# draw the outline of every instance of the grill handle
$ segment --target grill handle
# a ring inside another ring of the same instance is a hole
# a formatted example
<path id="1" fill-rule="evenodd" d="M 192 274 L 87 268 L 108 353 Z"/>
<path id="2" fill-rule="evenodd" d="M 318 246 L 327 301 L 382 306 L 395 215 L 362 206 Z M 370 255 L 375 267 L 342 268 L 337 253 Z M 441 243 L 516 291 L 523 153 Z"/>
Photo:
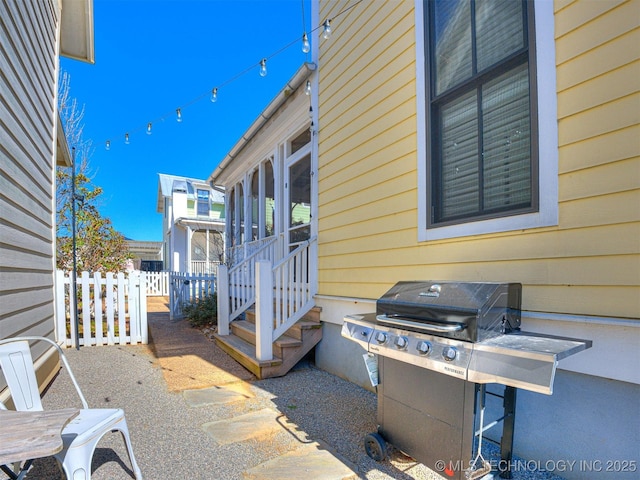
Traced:
<path id="1" fill-rule="evenodd" d="M 445 324 L 423 321 L 418 322 L 395 316 L 391 317 L 384 315 L 377 315 L 377 320 L 399 326 L 414 328 L 435 333 L 444 333 L 457 332 L 463 330 L 466 326 L 460 323 Z"/>

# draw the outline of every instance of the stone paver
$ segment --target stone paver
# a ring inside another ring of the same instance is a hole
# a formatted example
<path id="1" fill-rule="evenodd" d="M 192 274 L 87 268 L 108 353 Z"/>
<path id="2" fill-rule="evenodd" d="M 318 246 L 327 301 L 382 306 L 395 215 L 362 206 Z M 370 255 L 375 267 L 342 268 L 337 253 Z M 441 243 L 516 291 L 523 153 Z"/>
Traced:
<path id="1" fill-rule="evenodd" d="M 339 459 L 324 445 L 312 442 L 248 470 L 244 473 L 246 480 L 298 480 L 302 479 L 325 480 L 349 480 L 357 478 L 352 466 L 347 466 L 346 462 Z"/>
<path id="2" fill-rule="evenodd" d="M 282 425 L 278 422 L 278 418 L 283 416 L 280 412 L 269 408 L 266 408 L 261 410 L 238 415 L 228 419 L 205 423 L 202 427 L 205 431 L 211 437 L 219 444 L 227 444 L 239 442 L 254 438 L 268 437 L 271 434 L 282 429 Z"/>
<path id="3" fill-rule="evenodd" d="M 239 386 L 234 384 L 207 388 L 195 390 L 187 390 L 183 391 L 183 396 L 187 405 L 191 407 L 198 407 L 208 405 L 217 405 L 241 401 L 254 397 L 250 391 L 247 384 L 241 383 Z"/>

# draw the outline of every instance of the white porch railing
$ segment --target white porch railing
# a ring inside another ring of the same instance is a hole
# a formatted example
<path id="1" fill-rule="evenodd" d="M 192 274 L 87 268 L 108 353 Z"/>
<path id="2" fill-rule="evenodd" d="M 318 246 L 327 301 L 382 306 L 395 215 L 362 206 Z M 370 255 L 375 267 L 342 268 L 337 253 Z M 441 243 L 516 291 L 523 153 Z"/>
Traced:
<path id="1" fill-rule="evenodd" d="M 217 270 L 217 265 L 221 262 L 215 261 L 191 261 L 191 274 L 207 274 L 214 275 Z"/>
<path id="2" fill-rule="evenodd" d="M 233 279 L 229 268 L 229 275 L 224 276 L 227 267 L 221 266 L 219 270 L 219 298 L 231 298 L 231 305 L 241 304 L 247 308 L 255 302 L 256 310 L 256 359 L 261 360 L 269 360 L 273 358 L 272 349 L 273 342 L 308 312 L 314 305 L 313 297 L 315 293 L 312 286 L 316 284 L 315 272 L 310 266 L 311 253 L 316 244 L 315 236 L 298 247 L 274 265 L 272 259 L 264 257 L 260 258 L 250 257 L 250 261 L 238 265 L 233 268 L 242 273 L 243 288 L 235 291 L 232 283 L 239 280 L 240 275 Z M 232 316 L 231 311 L 225 312 L 225 302 L 219 300 L 218 305 L 218 331 L 220 335 L 229 335 L 229 322 L 240 314 Z M 234 294 L 242 294 L 241 300 L 234 299 Z"/>
<path id="3" fill-rule="evenodd" d="M 56 271 L 56 331 L 57 339 L 70 347 L 76 347 L 76 310 L 78 314 L 78 339 L 80 346 L 148 343 L 147 317 L 145 288 L 146 278 L 145 272 L 132 272 L 127 275 L 121 272 L 116 274 L 109 272 L 103 277 L 98 271 L 92 275 L 85 271 L 77 279 L 77 299 L 74 300 L 71 273 Z"/>
<path id="4" fill-rule="evenodd" d="M 274 247 L 275 249 L 275 243 L 278 239 L 278 237 L 272 236 L 250 242 L 247 242 L 237 246 L 232 247 L 228 249 L 228 264 L 233 267 L 243 262 L 265 248 Z M 277 251 L 272 250 L 274 261 L 278 259 L 282 258 L 282 251 L 275 252 Z M 281 241 L 284 235 L 280 234 L 281 239 Z M 278 245 L 282 245 L 282 243 L 278 241 Z"/>
<path id="5" fill-rule="evenodd" d="M 272 262 L 278 259 L 280 252 L 278 248 L 278 237 L 272 237 L 266 241 L 260 241 L 259 248 L 252 248 L 252 253 L 243 259 L 243 261 L 227 269 L 226 265 L 219 267 L 219 278 L 225 278 L 229 280 L 226 286 L 229 294 L 222 298 L 230 298 L 229 309 L 225 316 L 229 322 L 234 320 L 255 302 L 255 265 L 257 261 L 266 259 Z"/>
<path id="6" fill-rule="evenodd" d="M 170 272 L 170 320 L 177 320 L 183 317 L 182 310 L 182 306 L 197 299 L 202 299 L 215 293 L 216 274 L 191 274 L 180 272 Z"/>

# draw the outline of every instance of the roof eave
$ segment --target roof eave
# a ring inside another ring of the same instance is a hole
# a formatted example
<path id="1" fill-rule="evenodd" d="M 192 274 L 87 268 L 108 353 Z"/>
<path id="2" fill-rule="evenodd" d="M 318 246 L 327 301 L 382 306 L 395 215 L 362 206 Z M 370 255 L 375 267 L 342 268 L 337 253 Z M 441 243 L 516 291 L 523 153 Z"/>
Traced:
<path id="1" fill-rule="evenodd" d="M 316 63 L 305 62 L 279 93 L 269 104 L 256 120 L 251 125 L 208 178 L 210 184 L 215 185 L 218 178 L 224 170 L 270 118 L 284 103 L 290 95 L 292 91 L 295 91 L 309 76 L 312 72 L 316 70 Z"/>
<path id="2" fill-rule="evenodd" d="M 59 0 L 61 5 L 60 49 L 60 55 L 77 60 L 95 64 L 94 31 L 93 0 Z"/>

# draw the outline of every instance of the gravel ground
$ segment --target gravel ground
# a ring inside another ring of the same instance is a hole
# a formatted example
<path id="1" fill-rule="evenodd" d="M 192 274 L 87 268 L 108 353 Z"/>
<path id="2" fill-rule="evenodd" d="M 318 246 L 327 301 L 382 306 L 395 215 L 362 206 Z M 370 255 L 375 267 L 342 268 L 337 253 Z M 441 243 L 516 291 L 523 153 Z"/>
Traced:
<path id="1" fill-rule="evenodd" d="M 67 350 L 67 357 L 90 405 L 95 408 L 120 407 L 125 409 L 136 458 L 146 480 L 175 478 L 241 480 L 244 471 L 308 442 L 320 442 L 328 445 L 334 455 L 352 468 L 361 479 L 439 479 L 443 478 L 391 447 L 389 459 L 378 464 L 364 453 L 362 443 L 364 434 L 375 431 L 376 401 L 375 394 L 316 368 L 311 364 L 303 363 L 285 377 L 247 383 L 248 390 L 253 396 L 245 400 L 222 405 L 188 406 L 181 392 L 169 392 L 157 359 L 149 348 L 144 346 L 111 346 Z M 202 424 L 228 418 L 264 408 L 276 409 L 295 425 L 256 439 L 225 445 L 218 445 L 203 431 Z M 120 434 L 108 434 L 100 442 L 94 456 L 92 479 L 97 480 L 112 480 L 133 478 Z M 43 397 L 45 408 L 59 408 L 79 405 L 67 377 L 61 373 Z M 59 478 L 57 467 L 52 458 L 36 460 L 26 479 L 30 480 Z M 514 474 L 514 479 L 559 479 L 544 472 L 519 471 Z"/>

